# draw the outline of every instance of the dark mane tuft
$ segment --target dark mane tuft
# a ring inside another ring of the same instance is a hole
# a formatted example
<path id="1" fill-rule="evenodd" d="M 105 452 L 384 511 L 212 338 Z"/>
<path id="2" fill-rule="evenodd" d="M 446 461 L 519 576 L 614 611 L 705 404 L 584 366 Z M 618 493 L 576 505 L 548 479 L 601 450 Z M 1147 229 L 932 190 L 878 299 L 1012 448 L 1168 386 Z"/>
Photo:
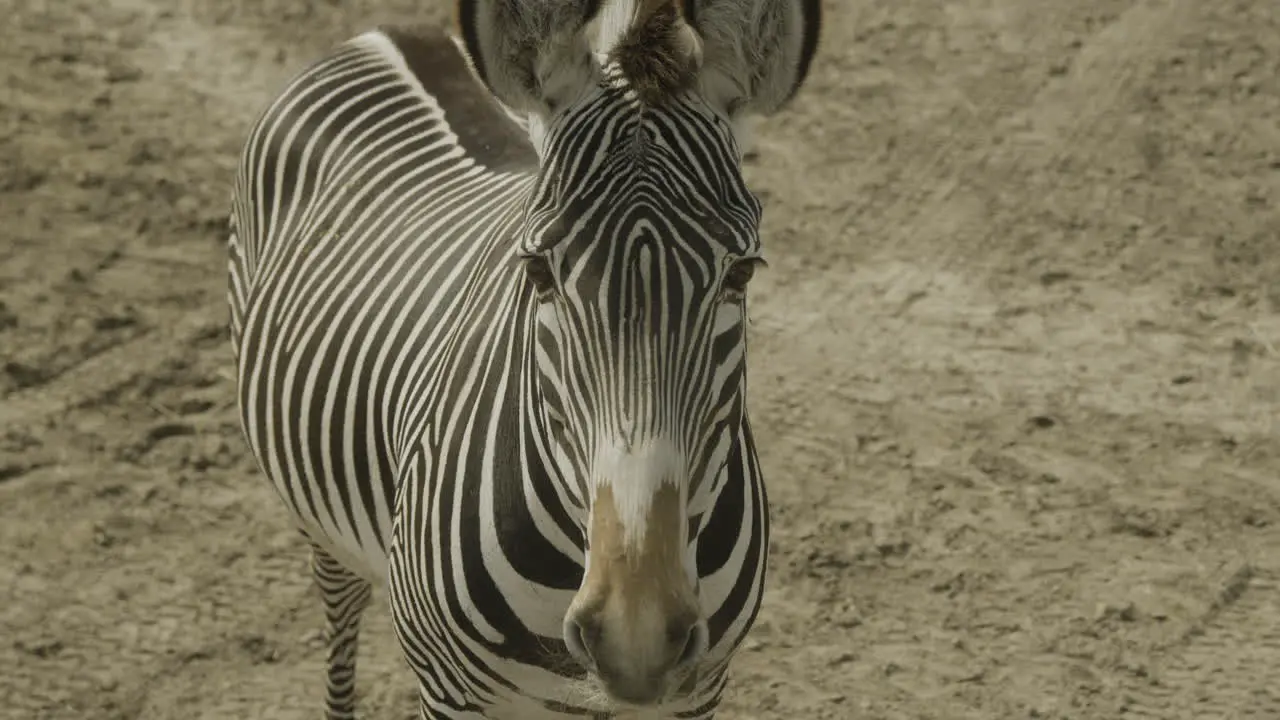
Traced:
<path id="1" fill-rule="evenodd" d="M 653 106 L 659 106 L 673 99 L 691 86 L 695 79 L 695 67 L 683 49 L 678 35 L 680 19 L 674 3 L 668 3 L 643 21 L 629 28 L 610 53 L 610 58 L 636 93 L 642 103 Z"/>

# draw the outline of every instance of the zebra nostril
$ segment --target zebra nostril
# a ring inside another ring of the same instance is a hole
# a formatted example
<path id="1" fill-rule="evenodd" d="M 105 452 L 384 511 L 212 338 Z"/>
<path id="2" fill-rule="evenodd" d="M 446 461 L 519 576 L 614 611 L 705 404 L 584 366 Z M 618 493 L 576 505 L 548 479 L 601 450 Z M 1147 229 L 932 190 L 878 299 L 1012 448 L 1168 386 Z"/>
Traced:
<path id="1" fill-rule="evenodd" d="M 677 657 L 676 668 L 685 668 L 694 664 L 701 659 L 707 649 L 707 630 L 704 622 L 695 622 L 692 626 L 688 626 L 683 633 L 675 636 L 683 640 L 680 651 Z"/>
<path id="2" fill-rule="evenodd" d="M 577 661 L 587 667 L 594 665 L 594 648 L 600 637 L 600 627 L 598 621 L 590 617 L 570 618 L 565 621 L 563 634 L 567 649 Z"/>

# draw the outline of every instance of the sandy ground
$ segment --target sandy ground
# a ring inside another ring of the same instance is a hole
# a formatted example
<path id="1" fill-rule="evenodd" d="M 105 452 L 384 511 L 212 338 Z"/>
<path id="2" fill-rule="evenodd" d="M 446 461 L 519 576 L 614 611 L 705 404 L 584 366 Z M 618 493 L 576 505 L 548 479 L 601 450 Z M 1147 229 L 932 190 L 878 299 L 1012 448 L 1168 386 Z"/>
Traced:
<path id="1" fill-rule="evenodd" d="M 790 113 L 763 126 L 750 178 L 767 202 L 769 269 L 754 284 L 752 400 L 777 523 L 768 601 L 728 694 L 724 718 L 1070 718 L 1280 718 L 1280 17 L 1270 0 L 828 0 L 829 28 L 811 82 Z M 236 151 L 251 118 L 288 74 L 328 44 L 381 21 L 442 19 L 443 4 L 406 0 L 0 0 L 0 518 L 0 718 L 315 718 L 321 685 L 320 619 L 300 541 L 246 455 L 235 420 L 224 308 L 224 218 Z M 367 717 L 412 717 L 411 687 L 383 613 L 372 612 L 361 674 Z"/>

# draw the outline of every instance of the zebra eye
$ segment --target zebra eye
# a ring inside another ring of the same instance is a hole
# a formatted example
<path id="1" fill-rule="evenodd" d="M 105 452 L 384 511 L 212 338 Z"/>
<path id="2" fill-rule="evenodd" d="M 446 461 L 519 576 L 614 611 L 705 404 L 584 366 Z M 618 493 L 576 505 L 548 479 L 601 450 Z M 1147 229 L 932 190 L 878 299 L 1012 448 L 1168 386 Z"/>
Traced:
<path id="1" fill-rule="evenodd" d="M 529 279 L 533 284 L 539 300 L 543 300 L 555 292 L 555 279 L 550 264 L 544 256 L 532 256 L 524 259 L 524 269 Z"/>
<path id="2" fill-rule="evenodd" d="M 747 285 L 752 278 L 757 265 L 763 264 L 763 260 L 756 258 L 750 258 L 737 261 L 732 265 L 726 274 L 724 282 L 725 289 L 731 299 L 737 299 L 745 294 Z"/>

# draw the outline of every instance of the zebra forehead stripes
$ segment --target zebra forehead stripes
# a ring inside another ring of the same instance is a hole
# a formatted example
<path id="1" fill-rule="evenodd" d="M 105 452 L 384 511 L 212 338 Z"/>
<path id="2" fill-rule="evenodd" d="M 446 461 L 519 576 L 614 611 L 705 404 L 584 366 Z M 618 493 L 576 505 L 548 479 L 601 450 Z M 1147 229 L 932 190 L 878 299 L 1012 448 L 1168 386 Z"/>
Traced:
<path id="1" fill-rule="evenodd" d="M 740 255 L 759 253 L 758 226 L 762 209 L 740 175 L 738 147 L 728 124 L 694 99 L 658 111 L 645 108 L 623 86 L 604 89 L 593 102 L 569 114 L 546 139 L 542 172 L 530 200 L 528 232 L 521 240 L 521 254 L 534 254 L 551 250 L 566 240 L 572 248 L 563 251 L 568 255 L 617 246 L 636 237 L 636 223 L 648 223 L 654 240 L 697 254 L 716 251 Z"/>

